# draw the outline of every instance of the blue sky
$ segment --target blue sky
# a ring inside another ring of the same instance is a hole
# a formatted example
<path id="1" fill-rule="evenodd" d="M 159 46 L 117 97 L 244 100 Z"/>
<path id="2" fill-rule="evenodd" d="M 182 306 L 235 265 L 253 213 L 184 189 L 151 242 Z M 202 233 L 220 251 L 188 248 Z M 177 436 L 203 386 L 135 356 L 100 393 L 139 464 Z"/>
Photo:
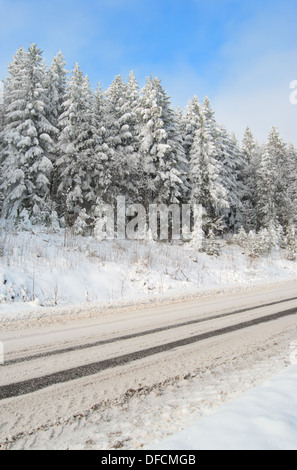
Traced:
<path id="1" fill-rule="evenodd" d="M 189 98 L 196 94 L 202 99 L 208 94 L 219 121 L 226 125 L 229 131 L 235 132 L 240 139 L 245 128 L 249 124 L 258 140 L 264 141 L 272 125 L 278 126 L 284 138 L 297 144 L 297 105 L 290 104 L 290 83 L 297 78 L 297 0 L 204 0 L 0 0 L 0 14 L 1 20 L 0 79 L 6 77 L 6 68 L 18 48 L 34 42 L 44 51 L 44 57 L 48 65 L 59 50 L 63 52 L 69 70 L 78 62 L 95 87 L 99 80 L 105 89 L 119 73 L 125 78 L 133 69 L 140 85 L 144 84 L 146 76 L 151 74 L 160 78 L 175 107 L 185 107 Z"/>

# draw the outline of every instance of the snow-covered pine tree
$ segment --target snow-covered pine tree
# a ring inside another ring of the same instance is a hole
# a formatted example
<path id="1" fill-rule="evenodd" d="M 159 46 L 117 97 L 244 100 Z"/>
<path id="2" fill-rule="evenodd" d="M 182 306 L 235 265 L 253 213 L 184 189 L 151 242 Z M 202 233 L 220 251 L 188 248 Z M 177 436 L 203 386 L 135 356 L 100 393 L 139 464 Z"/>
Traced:
<path id="1" fill-rule="evenodd" d="M 161 85 L 160 80 L 156 78 L 149 77 L 142 91 L 142 95 L 140 101 L 140 113 L 141 119 L 140 142 L 139 152 L 142 160 L 141 164 L 143 169 L 143 173 L 142 190 L 143 194 L 142 198 L 143 204 L 147 205 L 154 202 L 167 204 L 180 202 L 186 190 L 186 175 L 183 174 L 183 166 L 186 162 L 183 148 L 177 130 L 176 116 L 171 106 L 169 98 Z"/>
<path id="2" fill-rule="evenodd" d="M 22 211 L 26 211 L 31 223 L 47 223 L 50 217 L 51 209 L 50 189 L 52 173 L 52 168 L 51 158 L 53 150 L 53 138 L 57 129 L 48 121 L 48 100 L 46 90 L 46 75 L 45 66 L 41 56 L 42 52 L 34 43 L 29 48 L 27 54 L 21 47 L 17 52 L 13 62 L 9 68 L 10 75 L 7 81 L 5 111 L 5 119 L 3 135 L 4 144 L 2 172 L 1 177 L 1 185 L 5 198 L 3 206 L 3 213 L 6 218 L 10 217 L 16 223 Z"/>
<path id="3" fill-rule="evenodd" d="M 76 64 L 72 73 L 70 80 L 69 88 L 65 96 L 65 100 L 63 106 L 64 111 L 60 117 L 59 124 L 61 131 L 59 138 L 59 157 L 57 161 L 60 177 L 60 182 L 58 190 L 62 204 L 59 208 L 59 215 L 64 215 L 66 225 L 72 225 L 80 213 L 82 209 L 86 209 L 88 213 L 92 211 L 95 201 L 95 197 L 92 182 L 95 162 L 94 155 L 95 149 L 94 134 L 92 126 L 93 120 L 93 96 L 90 87 L 88 77 L 84 76 L 78 64 Z"/>
<path id="4" fill-rule="evenodd" d="M 193 204 L 201 204 L 205 209 L 211 223 L 205 228 L 206 234 L 215 228 L 214 226 L 220 217 L 223 210 L 228 209 L 229 205 L 227 199 L 227 191 L 224 187 L 221 179 L 222 167 L 219 158 L 219 151 L 217 144 L 218 133 L 214 119 L 213 114 L 210 109 L 209 101 L 206 99 L 203 106 L 198 128 L 195 134 L 194 140 L 190 154 L 190 177 L 191 189 L 190 202 Z"/>

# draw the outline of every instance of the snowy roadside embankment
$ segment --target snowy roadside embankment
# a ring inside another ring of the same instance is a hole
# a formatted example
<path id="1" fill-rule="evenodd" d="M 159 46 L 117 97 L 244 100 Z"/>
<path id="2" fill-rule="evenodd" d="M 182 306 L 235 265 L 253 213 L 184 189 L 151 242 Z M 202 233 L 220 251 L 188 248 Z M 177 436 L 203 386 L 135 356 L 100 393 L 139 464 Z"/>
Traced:
<path id="1" fill-rule="evenodd" d="M 30 316 L 47 315 L 51 316 L 65 314 L 71 308 L 80 306 L 80 310 L 91 306 L 125 304 L 182 296 L 195 295 L 206 291 L 297 279 L 297 263 L 286 259 L 281 249 L 269 256 L 256 258 L 250 256 L 236 244 L 223 243 L 221 253 L 218 257 L 196 252 L 188 245 L 174 245 L 141 241 L 109 241 L 101 242 L 91 237 L 67 236 L 63 233 L 50 234 L 43 231 L 34 232 L 1 233 L 0 260 L 0 314 L 1 322 Z"/>
<path id="2" fill-rule="evenodd" d="M 194 425 L 183 431 L 178 433 L 154 446 L 154 450 L 172 450 L 176 449 L 185 450 L 297 450 L 297 398 L 296 394 L 297 382 L 297 365 L 288 368 L 275 378 L 244 394 L 237 399 L 224 405 L 209 415 L 203 418 Z"/>

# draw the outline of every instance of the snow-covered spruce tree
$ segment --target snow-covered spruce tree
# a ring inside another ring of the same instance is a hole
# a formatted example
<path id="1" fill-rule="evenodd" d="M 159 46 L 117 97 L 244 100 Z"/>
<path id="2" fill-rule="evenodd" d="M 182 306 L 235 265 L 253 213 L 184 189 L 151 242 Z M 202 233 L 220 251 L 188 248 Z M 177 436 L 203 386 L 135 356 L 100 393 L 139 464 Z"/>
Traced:
<path id="1" fill-rule="evenodd" d="M 195 134 L 199 126 L 200 121 L 201 117 L 201 105 L 197 96 L 194 95 L 193 99 L 189 101 L 187 106 L 185 112 L 180 112 L 178 116 L 179 128 L 179 132 L 181 137 L 181 141 L 184 149 L 186 161 L 186 166 L 187 182 L 188 190 L 186 194 L 186 200 L 188 201 L 190 197 L 190 189 L 191 185 L 189 172 L 190 156 L 194 140 Z"/>
<path id="2" fill-rule="evenodd" d="M 3 140 L 2 142 L 3 137 L 4 119 L 4 96 L 5 92 L 4 91 L 5 87 L 4 86 L 4 82 L 0 80 L 0 153 L 3 147 Z"/>
<path id="3" fill-rule="evenodd" d="M 179 169 L 180 175 L 182 182 L 182 195 L 179 202 L 184 204 L 188 204 L 190 195 L 189 167 L 189 154 L 187 157 L 184 146 L 182 129 L 181 116 L 179 109 L 175 110 L 175 119 L 176 135 L 176 139 L 175 137 L 177 147 L 181 156 L 179 165 Z"/>
<path id="4" fill-rule="evenodd" d="M 269 254 L 268 253 L 270 244 L 268 230 L 266 228 L 259 230 L 259 233 L 254 232 L 256 231 L 251 230 L 248 235 L 247 242 L 245 248 L 247 248 L 249 253 L 252 258 L 255 258 Z"/>
<path id="5" fill-rule="evenodd" d="M 285 241 L 286 257 L 288 260 L 295 261 L 297 257 L 297 236 L 296 229 L 294 225 L 291 225 L 287 227 L 286 234 L 284 240 Z"/>
<path id="6" fill-rule="evenodd" d="M 277 128 L 273 127 L 269 135 L 268 140 L 262 152 L 261 159 L 257 173 L 257 189 L 258 203 L 257 201 L 258 228 L 267 228 L 270 224 L 276 227 L 280 224 L 285 230 L 291 224 L 294 219 L 296 212 L 296 207 L 294 203 L 296 196 L 296 173 L 294 159 L 286 144 L 279 135 Z"/>
<path id="7" fill-rule="evenodd" d="M 105 93 L 106 98 L 105 115 L 106 141 L 112 153 L 112 183 L 111 187 L 112 191 L 112 200 L 115 200 L 118 195 L 124 195 L 131 203 L 140 201 L 139 190 L 139 184 L 140 162 L 138 150 L 139 146 L 139 87 L 133 72 L 130 72 L 127 83 L 125 83 L 120 75 L 116 77 Z"/>
<path id="8" fill-rule="evenodd" d="M 182 138 L 183 146 L 185 151 L 185 155 L 188 161 L 190 161 L 190 152 L 192 148 L 194 140 L 195 134 L 200 124 L 201 116 L 201 105 L 197 96 L 194 95 L 193 99 L 189 101 L 185 111 L 182 115 L 180 119 L 181 119 L 181 126 L 180 126 Z"/>
<path id="9" fill-rule="evenodd" d="M 99 205 L 103 203 L 111 203 L 110 193 L 111 195 L 111 187 L 113 180 L 112 176 L 113 152 L 109 147 L 107 143 L 107 130 L 105 126 L 105 98 L 100 83 L 99 83 L 95 91 L 93 103 L 93 126 L 94 148 L 94 171 L 92 180 L 92 184 L 94 192 L 95 201 L 95 205 Z"/>
<path id="10" fill-rule="evenodd" d="M 111 174 L 112 180 L 109 193 L 110 202 L 114 202 L 119 195 L 125 195 L 126 191 L 124 185 L 128 173 L 126 153 L 126 147 L 128 144 L 131 137 L 129 130 L 129 125 L 126 125 L 124 116 L 125 114 L 125 109 L 126 85 L 120 75 L 118 75 L 106 91 L 105 96 L 105 126 L 106 132 L 105 136 L 106 142 L 111 152 Z"/>
<path id="11" fill-rule="evenodd" d="M 22 188 L 25 189 L 23 184 L 24 174 L 21 170 L 15 174 L 16 170 L 16 160 L 18 153 L 16 145 L 17 137 L 15 130 L 22 122 L 22 118 L 24 115 L 25 105 L 23 85 L 23 79 L 26 57 L 26 53 L 22 46 L 16 53 L 11 64 L 8 67 L 9 76 L 5 85 L 5 93 L 3 105 L 3 119 L 1 132 L 0 177 L 0 190 L 2 198 L 2 203 L 7 194 L 8 187 L 10 191 L 15 190 L 15 196 L 10 195 L 10 211 L 8 211 L 8 203 L 4 215 L 7 217 L 11 211 L 13 200 L 15 200 L 15 218 L 17 215 L 18 204 L 22 194 Z M 15 180 L 13 183 L 13 176 Z"/>
<path id="12" fill-rule="evenodd" d="M 46 86 L 46 72 L 42 57 L 42 52 L 33 43 L 29 48 L 27 54 L 21 47 L 17 52 L 13 62 L 9 67 L 9 76 L 7 80 L 5 110 L 5 118 L 3 134 L 4 147 L 1 180 L 1 185 L 4 195 L 3 213 L 5 217 L 17 222 L 22 213 L 25 218 L 29 217 L 32 224 L 48 223 L 51 211 L 51 205 L 50 190 L 53 166 L 51 161 L 54 143 L 53 138 L 57 130 L 48 120 L 48 102 Z"/>
<path id="13" fill-rule="evenodd" d="M 285 207 L 286 202 L 285 197 L 285 192 L 287 185 L 286 181 L 287 177 L 286 171 L 287 169 L 287 158 L 286 145 L 281 137 L 277 128 L 273 127 L 270 132 L 268 137 L 267 148 L 270 153 L 275 169 L 275 200 L 276 216 L 277 220 L 282 223 L 284 222 L 283 211 Z"/>
<path id="14" fill-rule="evenodd" d="M 61 130 L 58 143 L 59 147 L 59 157 L 57 161 L 57 167 L 59 171 L 59 182 L 58 193 L 60 197 L 61 204 L 59 208 L 59 215 L 65 217 L 65 223 L 71 227 L 83 208 L 92 213 L 95 197 L 92 182 L 95 162 L 94 155 L 95 142 L 94 141 L 94 134 L 92 126 L 93 120 L 93 96 L 91 92 L 88 77 L 84 76 L 78 64 L 76 64 L 72 73 L 70 80 L 69 88 L 65 96 L 65 100 L 63 104 L 63 112 L 59 120 L 59 127 Z"/>
<path id="15" fill-rule="evenodd" d="M 262 151 L 260 162 L 257 172 L 257 195 L 258 197 L 256 210 L 258 219 L 258 229 L 263 228 L 267 228 L 271 225 L 277 225 L 276 195 L 277 180 L 276 163 L 272 152 L 268 145 L 265 145 Z"/>
<path id="16" fill-rule="evenodd" d="M 66 63 L 63 56 L 60 50 L 59 53 L 53 58 L 51 66 L 48 70 L 47 77 L 47 93 L 49 101 L 48 111 L 49 113 L 50 121 L 58 128 L 59 123 L 59 119 L 63 111 L 63 104 L 65 97 L 67 82 L 67 71 L 65 67 Z"/>
<path id="17" fill-rule="evenodd" d="M 223 126 L 219 126 L 219 132 L 216 145 L 218 149 L 218 159 L 221 165 L 221 177 L 222 183 L 227 192 L 227 199 L 229 207 L 222 210 L 221 214 L 224 219 L 229 230 L 235 232 L 243 225 L 242 202 L 244 186 L 240 178 L 240 176 L 243 170 L 243 159 L 237 142 L 235 137 L 229 135 Z"/>
<path id="18" fill-rule="evenodd" d="M 0 82 L 0 175 L 2 172 L 2 159 L 4 147 L 4 143 L 3 139 L 4 135 L 3 133 L 4 127 L 4 82 Z M 0 190 L 0 218 L 2 213 L 3 195 L 1 188 Z"/>
<path id="19" fill-rule="evenodd" d="M 193 204 L 201 204 L 204 208 L 208 217 L 208 222 L 204 228 L 207 236 L 214 229 L 220 218 L 223 210 L 228 209 L 229 205 L 227 199 L 228 195 L 221 178 L 222 168 L 219 158 L 219 150 L 217 146 L 217 132 L 214 120 L 213 115 L 210 111 L 209 101 L 206 100 L 202 110 L 198 129 L 195 134 L 194 140 L 190 154 L 190 177 L 191 189 L 190 202 Z"/>
<path id="20" fill-rule="evenodd" d="M 58 130 L 54 140 L 54 150 L 52 154 L 53 174 L 51 188 L 51 196 L 54 209 L 58 202 L 58 170 L 57 166 L 58 150 L 58 139 L 60 131 L 59 124 L 59 120 L 63 110 L 63 103 L 65 99 L 66 89 L 66 77 L 68 72 L 65 68 L 66 65 L 61 50 L 53 60 L 47 74 L 47 94 L 49 103 L 48 110 L 48 119 Z"/>
<path id="21" fill-rule="evenodd" d="M 274 251 L 278 251 L 281 247 L 283 236 L 283 230 L 280 225 L 276 227 L 273 223 L 270 223 L 268 228 L 263 228 L 257 233 L 254 231 L 250 231 L 247 237 L 246 243 L 244 247 L 248 249 L 251 255 L 255 257 L 262 256 L 270 254 Z"/>
<path id="22" fill-rule="evenodd" d="M 183 148 L 177 130 L 176 116 L 171 106 L 169 98 L 162 87 L 159 79 L 155 78 L 149 77 L 142 91 L 142 95 L 140 101 L 140 115 L 141 119 L 140 142 L 139 151 L 141 159 L 141 165 L 143 169 L 141 185 L 142 197 L 142 201 L 146 206 L 151 203 L 178 203 L 183 199 L 183 195 L 186 190 L 186 176 L 183 171 L 183 166 L 186 162 Z"/>
<path id="23" fill-rule="evenodd" d="M 286 144 L 281 137 L 277 128 L 273 127 L 269 135 L 267 144 L 269 151 L 274 159 L 276 172 L 275 193 L 275 198 L 276 214 L 277 220 L 285 230 L 291 224 L 294 217 L 294 212 L 296 212 L 296 207 L 294 203 L 294 199 L 293 192 L 296 196 L 296 175 L 294 166 L 294 162 L 288 149 Z"/>
<path id="24" fill-rule="evenodd" d="M 141 161 L 139 151 L 140 116 L 140 94 L 139 85 L 132 70 L 129 75 L 125 91 L 125 95 L 123 111 L 124 111 L 119 123 L 126 128 L 127 133 L 124 142 L 125 145 L 123 149 L 125 153 L 125 157 L 127 165 L 127 174 L 124 183 L 128 202 L 135 203 L 141 203 L 141 192 L 139 186 L 139 176 L 141 173 Z"/>
<path id="25" fill-rule="evenodd" d="M 82 209 L 79 214 L 74 223 L 73 227 L 73 231 L 75 235 L 78 235 L 85 236 L 89 229 L 88 219 L 88 215 L 86 211 L 86 209 Z"/>
<path id="26" fill-rule="evenodd" d="M 287 149 L 286 168 L 285 173 L 287 176 L 285 180 L 286 186 L 284 189 L 284 197 L 287 202 L 283 212 L 283 217 L 285 221 L 285 229 L 293 225 L 294 223 L 297 228 L 297 150 L 291 143 Z"/>
<path id="27" fill-rule="evenodd" d="M 260 161 L 260 150 L 251 130 L 247 127 L 243 138 L 241 150 L 244 164 L 243 165 L 243 170 L 241 174 L 241 180 L 243 185 L 242 208 L 245 230 L 248 231 L 257 229 L 257 225 L 258 219 L 256 209 L 257 211 L 257 203 L 258 199 L 257 190 L 257 180 L 258 168 Z"/>
<path id="28" fill-rule="evenodd" d="M 241 247 L 244 248 L 248 247 L 247 246 L 248 235 L 243 226 L 241 226 L 237 234 L 234 235 L 233 240 L 233 241 Z"/>

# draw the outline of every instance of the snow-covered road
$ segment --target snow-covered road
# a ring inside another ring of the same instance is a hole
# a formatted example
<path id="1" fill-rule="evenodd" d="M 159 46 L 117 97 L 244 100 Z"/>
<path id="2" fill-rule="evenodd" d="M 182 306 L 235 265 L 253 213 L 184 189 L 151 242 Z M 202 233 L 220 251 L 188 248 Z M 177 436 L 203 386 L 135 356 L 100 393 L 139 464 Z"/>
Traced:
<path id="1" fill-rule="evenodd" d="M 137 448 L 151 444 L 184 427 L 211 409 L 261 382 L 288 365 L 290 343 L 296 339 L 297 309 L 296 282 L 277 287 L 260 287 L 233 294 L 218 294 L 214 296 L 147 307 L 126 308 L 102 313 L 96 318 L 78 320 L 65 324 L 45 325 L 7 328 L 1 331 L 1 340 L 4 344 L 5 362 L 1 369 L 0 383 L 1 415 L 0 442 L 4 448 Z"/>

